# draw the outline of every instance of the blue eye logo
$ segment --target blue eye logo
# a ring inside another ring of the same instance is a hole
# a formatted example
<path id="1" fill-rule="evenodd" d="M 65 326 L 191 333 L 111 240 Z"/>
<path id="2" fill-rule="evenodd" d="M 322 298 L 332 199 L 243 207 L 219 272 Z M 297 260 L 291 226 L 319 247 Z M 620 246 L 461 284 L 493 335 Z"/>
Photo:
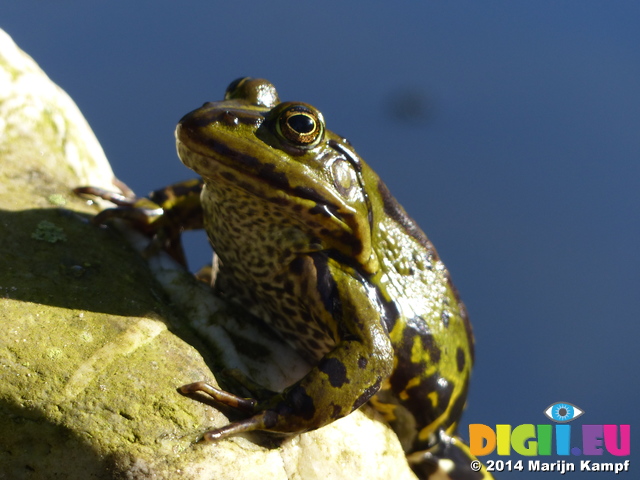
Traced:
<path id="1" fill-rule="evenodd" d="M 586 412 L 574 405 L 567 402 L 558 402 L 549 406 L 543 413 L 554 422 L 565 423 L 574 420 Z"/>

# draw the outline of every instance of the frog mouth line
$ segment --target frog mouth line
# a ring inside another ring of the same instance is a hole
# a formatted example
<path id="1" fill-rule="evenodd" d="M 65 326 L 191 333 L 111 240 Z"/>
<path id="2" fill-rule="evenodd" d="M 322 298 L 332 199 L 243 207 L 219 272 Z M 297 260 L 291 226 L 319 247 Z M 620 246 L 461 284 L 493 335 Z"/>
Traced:
<path id="1" fill-rule="evenodd" d="M 307 209 L 311 214 L 318 214 L 339 224 L 340 228 L 346 232 L 352 232 L 344 218 L 344 214 L 339 213 L 341 207 L 330 203 L 314 189 L 310 187 L 292 187 L 285 174 L 276 172 L 272 164 L 265 165 L 257 159 L 248 155 L 239 154 L 222 143 L 214 142 L 208 142 L 207 147 L 210 153 L 215 151 L 216 155 L 200 153 L 181 140 L 176 131 L 177 145 L 180 159 L 187 166 L 203 177 L 208 176 L 199 168 L 193 166 L 212 164 L 218 165 L 227 169 L 231 172 L 219 172 L 218 175 L 251 194 L 276 203 L 296 204 L 296 199 L 306 200 L 314 205 Z M 268 196 L 256 190 L 250 182 L 243 182 L 231 173 L 236 172 L 247 178 L 254 179 L 256 183 L 263 182 L 271 186 L 274 190 L 281 192 L 282 196 Z M 219 160 L 219 158 L 233 158 L 241 167 L 245 166 L 248 168 L 238 168 L 224 161 Z M 258 170 L 255 172 L 249 171 L 252 169 Z"/>

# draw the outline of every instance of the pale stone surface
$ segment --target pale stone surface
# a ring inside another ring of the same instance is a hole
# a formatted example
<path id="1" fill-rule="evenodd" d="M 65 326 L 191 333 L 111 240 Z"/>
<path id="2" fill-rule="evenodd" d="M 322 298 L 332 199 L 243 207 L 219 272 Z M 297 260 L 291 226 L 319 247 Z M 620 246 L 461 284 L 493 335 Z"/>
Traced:
<path id="1" fill-rule="evenodd" d="M 179 395 L 175 388 L 187 382 L 215 379 L 200 353 L 212 364 L 235 368 L 273 388 L 280 388 L 304 374 L 305 364 L 260 324 L 245 318 L 213 297 L 209 290 L 164 257 L 154 257 L 149 264 L 112 229 L 101 229 L 88 224 L 85 218 L 98 210 L 72 195 L 72 187 L 89 184 L 113 190 L 111 170 L 95 137 L 74 103 L 0 30 L 0 356 L 0 479 L 263 479 L 413 478 L 394 434 L 367 409 L 321 429 L 279 441 L 264 435 L 240 436 L 211 445 L 193 445 L 205 429 L 229 423 L 219 410 Z M 129 233 L 134 244 L 143 249 L 144 241 Z"/>

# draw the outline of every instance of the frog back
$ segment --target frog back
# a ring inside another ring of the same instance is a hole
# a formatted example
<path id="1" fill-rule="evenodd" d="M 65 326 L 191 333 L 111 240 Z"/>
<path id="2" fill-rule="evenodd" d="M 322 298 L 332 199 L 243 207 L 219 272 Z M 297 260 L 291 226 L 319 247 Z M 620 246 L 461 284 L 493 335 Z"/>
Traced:
<path id="1" fill-rule="evenodd" d="M 374 278 L 384 298 L 393 304 L 395 312 L 387 317 L 387 326 L 395 354 L 393 371 L 372 401 L 373 406 L 382 413 L 397 433 L 406 451 L 413 452 L 430 448 L 438 442 L 439 431 L 454 434 L 466 400 L 470 374 L 474 358 L 473 335 L 465 307 L 451 281 L 449 273 L 429 239 L 393 197 L 387 188 L 374 172 L 369 169 L 362 175 L 369 184 L 375 184 L 377 195 L 372 196 L 372 238 L 380 267 Z"/>

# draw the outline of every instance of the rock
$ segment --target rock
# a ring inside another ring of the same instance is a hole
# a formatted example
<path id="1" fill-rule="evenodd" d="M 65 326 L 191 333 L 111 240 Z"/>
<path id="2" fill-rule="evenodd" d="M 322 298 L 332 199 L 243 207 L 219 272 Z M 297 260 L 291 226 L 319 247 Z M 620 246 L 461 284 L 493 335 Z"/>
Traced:
<path id="1" fill-rule="evenodd" d="M 305 364 L 263 325 L 215 298 L 205 286 L 161 254 L 146 261 L 140 253 L 147 241 L 124 228 L 127 240 L 113 228 L 97 228 L 86 221 L 100 209 L 71 193 L 75 186 L 92 185 L 114 191 L 113 174 L 100 146 L 77 107 L 4 32 L 0 31 L 0 262 L 0 478 L 21 479 L 281 479 L 413 479 L 396 436 L 368 407 L 321 429 L 281 440 L 262 433 L 239 436 L 210 445 L 194 444 L 205 430 L 227 424 L 228 420 L 218 409 L 178 394 L 176 387 L 198 380 L 216 381 L 210 368 L 236 368 L 272 388 L 280 388 L 304 373 Z"/>

